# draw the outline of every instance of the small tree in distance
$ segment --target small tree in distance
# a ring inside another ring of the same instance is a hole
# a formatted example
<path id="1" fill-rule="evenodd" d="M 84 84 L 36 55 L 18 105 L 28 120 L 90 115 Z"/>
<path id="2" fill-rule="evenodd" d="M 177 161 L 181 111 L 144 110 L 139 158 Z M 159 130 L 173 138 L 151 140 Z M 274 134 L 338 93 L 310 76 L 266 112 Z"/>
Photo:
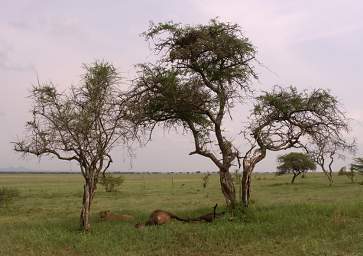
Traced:
<path id="1" fill-rule="evenodd" d="M 207 186 L 209 182 L 209 178 L 211 175 L 209 172 L 208 173 L 203 175 L 202 178 L 202 187 L 205 189 Z"/>
<path id="2" fill-rule="evenodd" d="M 306 152 L 315 163 L 318 164 L 323 172 L 327 177 L 329 181 L 330 187 L 333 183 L 333 165 L 335 158 L 339 158 L 344 159 L 344 155 L 343 152 L 354 153 L 356 149 L 356 145 L 354 139 L 351 143 L 344 135 L 348 132 L 348 126 L 347 122 L 340 127 L 342 128 L 339 134 L 329 132 L 322 130 L 318 133 L 314 134 L 310 139 L 308 143 L 303 146 Z"/>
<path id="3" fill-rule="evenodd" d="M 351 168 L 350 168 L 351 170 L 359 172 L 361 174 L 363 174 L 363 157 L 357 157 L 359 158 L 354 158 L 354 163 L 351 164 Z"/>
<path id="4" fill-rule="evenodd" d="M 90 214 L 91 206 L 100 174 L 104 174 L 112 162 L 110 151 L 121 140 L 125 145 L 133 136 L 131 127 L 124 117 L 124 105 L 120 98 L 120 93 L 118 89 L 119 76 L 114 67 L 106 62 L 97 62 L 89 66 L 85 66 L 85 72 L 80 87 L 72 87 L 68 94 L 59 92 L 53 84 L 39 84 L 33 88 L 31 95 L 33 102 L 32 114 L 34 119 L 27 122 L 26 126 L 29 133 L 24 139 L 15 143 L 15 151 L 38 156 L 48 156 L 57 158 L 61 160 L 78 162 L 82 174 L 84 178 L 84 189 L 80 220 L 81 228 L 86 231 L 90 229 Z"/>
<path id="5" fill-rule="evenodd" d="M 104 187 L 106 192 L 116 192 L 118 187 L 120 187 L 124 181 L 126 179 L 122 176 L 113 176 L 112 174 L 108 173 L 104 175 L 103 175 L 100 180 L 99 183 Z"/>
<path id="6" fill-rule="evenodd" d="M 353 159 L 354 162 L 350 165 L 350 168 L 348 172 L 346 167 L 340 168 L 342 169 L 338 172 L 342 175 L 344 175 L 346 176 L 350 179 L 351 183 L 353 183 L 355 182 L 355 178 L 357 174 L 363 174 L 363 159 L 362 157 L 358 157 Z"/>
<path id="7" fill-rule="evenodd" d="M 278 161 L 280 165 L 277 167 L 279 171 L 278 174 L 292 173 L 293 177 L 291 181 L 291 184 L 293 184 L 295 180 L 299 175 L 304 173 L 310 170 L 316 170 L 316 165 L 314 161 L 306 154 L 298 152 L 292 152 L 278 157 Z"/>

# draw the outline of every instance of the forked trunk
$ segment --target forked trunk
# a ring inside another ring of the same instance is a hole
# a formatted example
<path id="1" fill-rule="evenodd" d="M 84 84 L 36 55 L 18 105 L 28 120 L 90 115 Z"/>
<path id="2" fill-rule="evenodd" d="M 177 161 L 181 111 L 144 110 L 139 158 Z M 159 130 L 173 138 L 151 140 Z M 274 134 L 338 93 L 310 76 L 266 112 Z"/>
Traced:
<path id="1" fill-rule="evenodd" d="M 228 170 L 220 170 L 220 180 L 222 192 L 225 198 L 227 206 L 233 209 L 235 207 L 236 201 L 235 187 L 234 186 L 231 174 L 230 173 Z"/>
<path id="2" fill-rule="evenodd" d="M 266 155 L 266 149 L 261 147 L 255 150 L 254 149 L 254 145 L 246 154 L 244 159 L 243 160 L 243 173 L 241 183 L 241 193 L 242 203 L 243 207 L 247 207 L 249 206 L 250 196 L 251 191 L 250 190 L 251 187 L 252 173 L 257 163 L 264 159 Z"/>
<path id="3" fill-rule="evenodd" d="M 322 170 L 327 177 L 329 182 L 329 186 L 332 186 L 333 184 L 333 178 L 331 166 L 329 166 L 329 170 L 328 170 L 323 166 L 325 165 L 320 165 L 322 169 Z"/>
<path id="4" fill-rule="evenodd" d="M 329 181 L 329 186 L 332 186 L 333 184 L 333 179 L 332 172 L 326 173 L 327 176 Z"/>
<path id="5" fill-rule="evenodd" d="M 85 186 L 84 184 L 83 204 L 81 209 L 80 220 L 80 225 L 81 229 L 85 231 L 89 231 L 91 226 L 90 225 L 90 213 L 91 205 L 94 195 L 96 187 L 94 181 L 95 180 L 87 180 Z"/>

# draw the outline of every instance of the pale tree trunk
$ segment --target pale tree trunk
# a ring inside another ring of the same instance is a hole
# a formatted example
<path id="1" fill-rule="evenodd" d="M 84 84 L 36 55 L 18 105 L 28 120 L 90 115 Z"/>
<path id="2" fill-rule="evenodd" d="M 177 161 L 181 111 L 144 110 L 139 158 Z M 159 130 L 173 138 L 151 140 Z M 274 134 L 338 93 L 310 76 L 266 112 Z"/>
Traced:
<path id="1" fill-rule="evenodd" d="M 235 207 L 236 203 L 236 199 L 235 188 L 233 182 L 232 177 L 229 171 L 224 169 L 221 169 L 220 172 L 220 180 L 222 192 L 225 198 L 227 206 L 233 209 Z"/>
<path id="2" fill-rule="evenodd" d="M 85 231 L 89 231 L 91 226 L 90 223 L 90 213 L 92 201 L 95 193 L 96 187 L 95 181 L 92 177 L 92 179 L 86 179 L 86 183 L 84 186 L 83 200 L 83 204 L 81 209 L 80 220 L 80 225 L 81 229 Z"/>
<path id="3" fill-rule="evenodd" d="M 241 184 L 241 192 L 242 204 L 244 207 L 248 207 L 250 198 L 250 194 L 251 176 L 252 170 L 251 166 L 248 167 L 243 169 L 243 172 Z"/>
<path id="4" fill-rule="evenodd" d="M 250 199 L 251 189 L 252 173 L 257 163 L 258 163 L 265 158 L 266 154 L 266 149 L 264 148 L 259 148 L 253 151 L 254 147 L 252 147 L 245 155 L 244 159 L 243 160 L 243 172 L 241 184 L 241 192 L 242 204 L 244 207 L 248 207 Z"/>

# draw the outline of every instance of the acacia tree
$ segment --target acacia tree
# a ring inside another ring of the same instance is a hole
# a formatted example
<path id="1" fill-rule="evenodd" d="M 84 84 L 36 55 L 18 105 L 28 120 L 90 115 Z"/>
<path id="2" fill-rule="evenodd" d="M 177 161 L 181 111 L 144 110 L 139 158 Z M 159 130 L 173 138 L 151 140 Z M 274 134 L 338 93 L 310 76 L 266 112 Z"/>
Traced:
<path id="1" fill-rule="evenodd" d="M 81 228 L 87 231 L 91 228 L 89 219 L 92 201 L 94 197 L 98 180 L 100 174 L 104 174 L 112 162 L 110 151 L 120 140 L 125 143 L 132 137 L 131 127 L 124 117 L 124 103 L 118 99 L 120 94 L 117 86 L 120 79 L 115 69 L 111 64 L 104 62 L 97 62 L 89 66 L 85 66 L 85 72 L 80 87 L 72 87 L 68 94 L 59 92 L 53 84 L 39 84 L 33 88 L 31 96 L 33 103 L 32 113 L 34 119 L 26 123 L 28 134 L 24 139 L 15 143 L 15 151 L 21 152 L 26 155 L 31 154 L 39 157 L 44 156 L 54 157 L 62 160 L 78 162 L 82 174 L 84 178 L 84 189 L 80 220 Z"/>
<path id="2" fill-rule="evenodd" d="M 351 164 L 350 169 L 353 171 L 357 171 L 361 173 L 362 175 L 363 173 L 363 157 L 358 157 L 353 159 L 354 161 L 355 162 Z"/>
<path id="3" fill-rule="evenodd" d="M 354 179 L 357 173 L 359 174 L 363 174 L 363 159 L 362 157 L 358 157 L 353 159 L 354 162 L 350 165 L 350 171 L 348 172 L 345 170 L 344 169 L 341 173 L 345 174 L 346 176 L 350 178 L 351 182 L 354 183 Z"/>
<path id="4" fill-rule="evenodd" d="M 130 103 L 135 123 L 146 127 L 150 127 L 151 133 L 157 124 L 162 124 L 165 128 L 180 127 L 193 135 L 195 148 L 189 155 L 197 154 L 210 159 L 219 169 L 221 188 L 227 204 L 233 207 L 236 201 L 235 190 L 229 169 L 238 156 L 238 151 L 227 136 L 223 127 L 225 119 L 229 117 L 230 111 L 238 102 L 242 101 L 246 93 L 250 91 L 249 80 L 257 77 L 251 64 L 255 57 L 255 48 L 242 33 L 238 25 L 211 20 L 208 25 L 187 26 L 171 23 L 161 23 L 157 25 L 152 25 L 144 34 L 147 40 L 151 42 L 154 49 L 160 58 L 156 64 L 147 64 L 139 65 L 139 74 L 130 93 L 133 97 Z"/>
<path id="5" fill-rule="evenodd" d="M 349 129 L 347 121 L 343 126 L 339 128 L 339 133 L 332 133 L 328 130 L 323 130 L 311 137 L 310 141 L 304 145 L 304 148 L 309 155 L 320 167 L 329 180 L 330 187 L 333 183 L 333 164 L 336 157 L 340 158 L 344 158 L 344 152 L 354 153 L 356 145 L 354 141 L 350 142 L 347 139 L 345 135 Z"/>
<path id="6" fill-rule="evenodd" d="M 251 147 L 246 153 L 243 159 L 243 173 L 241 187 L 243 206 L 248 207 L 250 195 L 251 180 L 251 176 L 256 164 L 265 158 L 268 151 L 278 151 L 290 148 L 304 148 L 306 140 L 314 144 L 314 138 L 322 136 L 330 137 L 333 135 L 340 136 L 348 127 L 344 113 L 339 108 L 338 100 L 327 91 L 323 89 L 315 89 L 310 92 L 306 90 L 300 92 L 294 87 L 282 88 L 277 86 L 270 92 L 265 92 L 256 98 L 256 102 L 251 114 L 249 125 L 245 131 L 245 137 L 250 141 Z"/>
<path id="7" fill-rule="evenodd" d="M 291 184 L 293 184 L 295 180 L 299 175 L 304 173 L 310 170 L 316 170 L 316 165 L 314 161 L 306 154 L 298 152 L 291 152 L 289 153 L 278 157 L 279 166 L 276 168 L 279 170 L 279 174 L 292 173 L 293 177 L 291 181 Z"/>

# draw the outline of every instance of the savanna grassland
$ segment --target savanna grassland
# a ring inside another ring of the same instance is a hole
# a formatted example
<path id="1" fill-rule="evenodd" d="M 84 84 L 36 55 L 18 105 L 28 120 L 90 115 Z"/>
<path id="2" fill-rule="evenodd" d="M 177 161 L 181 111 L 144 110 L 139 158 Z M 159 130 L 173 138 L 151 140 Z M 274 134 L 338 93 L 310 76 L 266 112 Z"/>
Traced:
<path id="1" fill-rule="evenodd" d="M 86 234 L 79 231 L 79 218 L 82 196 L 82 179 L 80 174 L 0 174 L 0 187 L 9 187 L 19 189 L 19 194 L 12 204 L 0 209 L 0 255 L 236 255 L 363 255 L 363 186 L 358 183 L 352 184 L 346 176 L 336 176 L 334 185 L 329 188 L 327 178 L 321 174 L 310 174 L 304 179 L 298 178 L 295 185 L 289 184 L 291 176 L 277 176 L 270 174 L 258 174 L 253 177 L 252 205 L 242 214 L 233 216 L 228 214 L 212 223 L 187 223 L 173 222 L 164 226 L 148 227 L 142 230 L 135 229 L 133 225 L 138 222 L 144 222 L 154 209 L 163 209 L 173 212 L 182 217 L 196 216 L 210 211 L 216 202 L 221 206 L 217 210 L 221 211 L 224 203 L 217 175 L 212 175 L 206 189 L 202 187 L 202 174 L 141 174 L 125 175 L 125 181 L 118 192 L 106 193 L 99 185 L 92 208 L 92 231 Z M 115 213 L 122 213 L 134 215 L 136 219 L 131 222 L 105 222 L 99 220 L 98 211 L 109 210 Z"/>

